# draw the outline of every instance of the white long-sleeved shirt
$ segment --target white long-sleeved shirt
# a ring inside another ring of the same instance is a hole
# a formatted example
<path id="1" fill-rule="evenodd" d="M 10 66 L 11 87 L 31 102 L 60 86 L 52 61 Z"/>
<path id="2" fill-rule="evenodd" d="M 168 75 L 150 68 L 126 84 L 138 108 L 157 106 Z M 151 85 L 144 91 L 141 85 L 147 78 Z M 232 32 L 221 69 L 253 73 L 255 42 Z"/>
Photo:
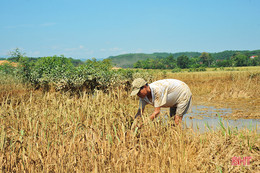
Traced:
<path id="1" fill-rule="evenodd" d="M 146 104 L 150 104 L 154 106 L 155 107 L 172 107 L 185 101 L 189 101 L 192 95 L 192 94 L 188 86 L 183 82 L 179 80 L 175 79 L 162 79 L 164 80 L 159 80 L 149 84 L 150 90 L 151 88 L 152 101 L 151 101 L 146 97 L 142 99 L 143 98 L 140 98 L 140 102 L 139 109 L 140 107 L 144 108 Z"/>

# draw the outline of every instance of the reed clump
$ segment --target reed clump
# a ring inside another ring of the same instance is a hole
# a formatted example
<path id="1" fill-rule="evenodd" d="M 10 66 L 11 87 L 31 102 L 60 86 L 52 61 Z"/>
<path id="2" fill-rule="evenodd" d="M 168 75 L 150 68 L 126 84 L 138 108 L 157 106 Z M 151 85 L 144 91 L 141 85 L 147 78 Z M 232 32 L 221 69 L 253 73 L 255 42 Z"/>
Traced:
<path id="1" fill-rule="evenodd" d="M 106 93 L 99 91 L 89 94 L 83 92 L 78 95 L 72 95 L 67 93 L 34 91 L 19 87 L 19 91 L 13 93 L 11 90 L 1 91 L 0 114 L 0 168 L 2 172 L 121 172 L 242 172 L 255 172 L 259 170 L 260 160 L 260 144 L 258 131 L 239 130 L 224 128 L 217 131 L 210 131 L 202 134 L 196 133 L 189 129 L 180 129 L 173 126 L 173 121 L 161 122 L 150 122 L 142 128 L 131 130 L 134 115 L 137 109 L 138 99 L 129 96 L 128 92 L 120 88 L 116 88 Z M 244 157 L 251 156 L 250 165 L 233 166 L 231 160 L 233 156 Z M 195 90 L 196 86 L 192 85 L 196 80 L 190 81 L 191 87 Z M 143 116 L 149 116 L 146 112 Z M 183 80 L 191 79 L 188 77 Z"/>

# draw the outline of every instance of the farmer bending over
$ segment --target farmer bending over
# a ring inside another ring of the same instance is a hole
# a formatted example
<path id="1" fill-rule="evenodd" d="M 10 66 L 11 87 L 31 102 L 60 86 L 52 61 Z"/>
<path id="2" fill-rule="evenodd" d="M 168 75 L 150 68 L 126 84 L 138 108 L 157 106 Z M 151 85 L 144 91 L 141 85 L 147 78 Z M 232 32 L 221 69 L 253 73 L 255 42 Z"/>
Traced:
<path id="1" fill-rule="evenodd" d="M 138 78 L 133 81 L 132 85 L 132 89 L 131 96 L 138 95 L 139 97 L 139 108 L 137 113 L 135 117 L 141 116 L 146 104 L 150 104 L 154 106 L 154 111 L 150 117 L 151 121 L 159 115 L 161 107 L 170 107 L 170 117 L 174 116 L 174 120 L 176 125 L 182 122 L 183 115 L 190 112 L 192 103 L 192 94 L 188 86 L 183 82 L 179 80 L 173 79 L 165 79 L 156 81 L 150 84 L 148 84 L 143 78 Z"/>

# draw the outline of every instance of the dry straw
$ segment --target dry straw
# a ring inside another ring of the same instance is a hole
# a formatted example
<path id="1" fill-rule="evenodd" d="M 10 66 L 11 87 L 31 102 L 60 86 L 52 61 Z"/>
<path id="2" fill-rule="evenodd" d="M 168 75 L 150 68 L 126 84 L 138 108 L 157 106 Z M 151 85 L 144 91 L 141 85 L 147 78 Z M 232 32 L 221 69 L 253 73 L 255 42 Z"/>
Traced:
<path id="1" fill-rule="evenodd" d="M 181 129 L 174 127 L 172 120 L 166 123 L 156 122 L 150 122 L 141 129 L 131 130 L 133 119 L 138 103 L 137 98 L 130 98 L 128 92 L 119 88 L 107 93 L 97 91 L 93 94 L 82 93 L 78 96 L 74 96 L 68 93 L 47 92 L 35 91 L 12 84 L 11 88 L 1 83 L 0 118 L 0 171 L 5 172 L 121 172 L 257 172 L 260 168 L 260 141 L 258 131 L 240 130 L 233 129 L 220 125 L 219 131 L 211 131 L 201 134 L 195 133 L 190 129 Z M 202 98 L 213 92 L 217 94 L 211 99 L 220 99 L 217 93 L 222 91 L 210 91 L 216 87 L 227 89 L 232 84 L 234 90 L 239 90 L 250 84 L 250 87 L 243 90 L 250 97 L 253 89 L 259 89 L 259 75 L 250 79 L 248 74 L 218 73 L 213 75 L 206 73 L 195 73 L 189 74 L 183 73 L 166 76 L 182 79 L 189 84 L 196 96 Z M 232 161 L 233 156 L 242 157 L 251 156 L 250 165 L 233 166 Z M 144 116 L 149 116 L 146 112 Z M 160 78 L 159 74 L 156 78 Z M 239 80 L 247 80 L 243 82 Z"/>

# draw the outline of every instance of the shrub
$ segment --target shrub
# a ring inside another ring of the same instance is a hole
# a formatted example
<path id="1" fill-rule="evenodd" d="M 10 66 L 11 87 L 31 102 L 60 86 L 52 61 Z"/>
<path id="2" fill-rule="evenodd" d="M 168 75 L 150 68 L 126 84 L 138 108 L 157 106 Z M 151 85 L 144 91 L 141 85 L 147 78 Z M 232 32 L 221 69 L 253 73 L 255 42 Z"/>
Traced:
<path id="1" fill-rule="evenodd" d="M 71 62 L 71 60 L 63 56 L 54 56 L 50 57 L 46 57 L 40 58 L 36 61 L 29 61 L 29 59 L 25 57 L 19 57 L 19 67 L 15 68 L 17 72 L 15 73 L 26 83 L 30 83 L 36 88 L 43 88 L 46 90 L 53 88 L 56 90 L 69 91 L 80 91 L 84 90 L 92 92 L 96 89 L 106 91 L 111 88 L 121 86 L 129 88 L 133 80 L 138 77 L 141 77 L 148 81 L 151 81 L 151 76 L 146 72 L 139 73 L 134 70 L 127 69 L 113 70 L 112 69 L 111 61 L 108 60 L 98 61 L 94 59 L 85 61 L 87 62 L 78 66 L 74 66 Z M 6 65 L 0 68 L 1 73 L 13 73 L 14 71 L 12 66 Z"/>
<path id="2" fill-rule="evenodd" d="M 205 71 L 206 71 L 206 68 L 203 66 L 198 67 L 200 68 L 189 68 L 189 70 L 187 71 L 192 72 Z"/>
<path id="3" fill-rule="evenodd" d="M 172 71 L 172 73 L 176 73 L 181 72 L 181 68 L 174 68 Z"/>
<path id="4" fill-rule="evenodd" d="M 9 74 L 14 75 L 15 73 L 15 68 L 16 67 L 12 66 L 12 64 L 7 62 L 8 63 L 4 63 L 0 65 L 0 72 L 4 74 Z"/>

